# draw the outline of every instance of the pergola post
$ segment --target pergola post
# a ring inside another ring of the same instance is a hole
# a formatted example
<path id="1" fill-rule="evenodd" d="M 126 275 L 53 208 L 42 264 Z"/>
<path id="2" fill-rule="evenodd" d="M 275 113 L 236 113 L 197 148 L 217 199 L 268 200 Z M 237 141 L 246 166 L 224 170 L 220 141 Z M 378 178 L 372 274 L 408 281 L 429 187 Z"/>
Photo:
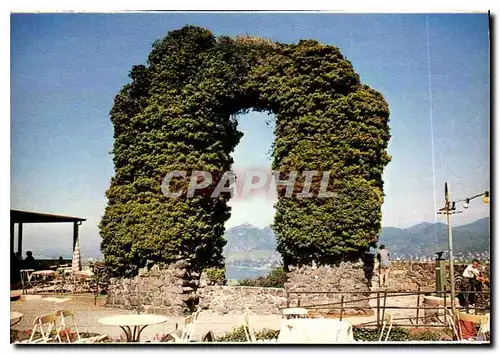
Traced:
<path id="1" fill-rule="evenodd" d="M 73 252 L 74 252 L 76 244 L 77 241 L 79 236 L 78 235 L 79 231 L 78 226 L 78 222 L 73 222 Z"/>
<path id="2" fill-rule="evenodd" d="M 19 223 L 18 226 L 18 242 L 17 251 L 22 257 L 22 247 L 23 229 L 23 223 Z"/>
<path id="3" fill-rule="evenodd" d="M 10 226 L 10 250 L 11 254 L 14 253 L 14 222 L 11 221 Z"/>

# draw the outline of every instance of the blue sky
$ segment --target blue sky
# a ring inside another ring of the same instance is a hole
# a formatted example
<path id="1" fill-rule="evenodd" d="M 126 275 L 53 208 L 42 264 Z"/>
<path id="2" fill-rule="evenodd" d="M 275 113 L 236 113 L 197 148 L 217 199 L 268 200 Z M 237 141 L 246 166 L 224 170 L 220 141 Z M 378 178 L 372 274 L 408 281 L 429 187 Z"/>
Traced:
<path id="1" fill-rule="evenodd" d="M 238 14 L 152 13 L 148 14 L 79 14 L 12 15 L 11 20 L 11 208 L 80 216 L 89 219 L 81 226 L 82 252 L 99 247 L 98 225 L 106 203 L 104 193 L 113 174 L 112 155 L 113 131 L 109 116 L 114 96 L 128 80 L 128 73 L 133 65 L 145 63 L 153 41 L 166 35 L 168 31 L 190 24 L 208 28 L 216 35 L 255 35 L 286 43 L 308 38 L 336 46 L 352 63 L 364 83 L 383 93 L 390 106 L 392 138 L 388 147 L 393 159 L 384 172 L 386 199 L 383 208 L 383 226 L 407 227 L 425 221 L 444 221 L 433 212 L 443 204 L 443 185 L 448 180 L 453 198 L 469 196 L 489 189 L 489 128 L 489 75 L 488 18 L 486 14 L 428 15 L 429 51 L 428 55 L 426 15 L 393 14 Z M 236 167 L 270 168 L 271 163 L 267 153 L 273 140 L 272 128 L 265 125 L 266 114 L 252 113 L 239 117 L 240 129 L 246 134 L 234 154 Z M 273 197 L 232 201 L 233 215 L 227 226 L 249 222 L 259 226 L 269 225 L 273 217 Z M 71 250 L 71 225 L 26 225 L 26 247 L 51 240 L 50 235 L 61 236 L 62 246 Z M 464 213 L 454 217 L 454 223 L 463 224 L 489 215 L 489 208 L 478 200 Z M 432 101 L 429 89 L 429 61 L 431 72 Z M 431 143 L 431 131 L 434 137 L 434 150 Z M 431 102 L 433 119 L 431 125 L 430 112 Z"/>

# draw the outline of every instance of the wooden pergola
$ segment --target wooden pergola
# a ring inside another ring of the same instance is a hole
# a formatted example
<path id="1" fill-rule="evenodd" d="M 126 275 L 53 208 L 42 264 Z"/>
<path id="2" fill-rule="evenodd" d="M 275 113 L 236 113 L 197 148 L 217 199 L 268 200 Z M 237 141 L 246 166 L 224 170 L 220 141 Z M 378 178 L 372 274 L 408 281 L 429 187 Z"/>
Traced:
<path id="1" fill-rule="evenodd" d="M 35 212 L 31 212 L 11 209 L 10 214 L 10 235 L 11 239 L 10 246 L 11 255 L 14 251 L 14 236 L 15 224 L 18 224 L 18 233 L 17 252 L 22 255 L 23 228 L 23 224 L 30 223 L 73 223 L 73 254 L 75 254 L 75 248 L 78 248 L 79 238 L 79 227 L 85 219 L 77 217 L 58 215 Z"/>

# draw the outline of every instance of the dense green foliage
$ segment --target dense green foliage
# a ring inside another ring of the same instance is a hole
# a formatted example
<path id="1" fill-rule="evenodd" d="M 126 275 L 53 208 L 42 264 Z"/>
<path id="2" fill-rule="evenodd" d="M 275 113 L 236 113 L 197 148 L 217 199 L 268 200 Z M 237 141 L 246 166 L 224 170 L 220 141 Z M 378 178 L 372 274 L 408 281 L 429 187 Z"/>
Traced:
<path id="1" fill-rule="evenodd" d="M 435 341 L 452 340 L 448 329 L 444 330 L 440 330 L 429 328 L 415 328 L 393 327 L 389 335 L 388 341 Z M 375 328 L 361 328 L 353 327 L 353 336 L 355 341 L 377 342 L 381 332 Z M 217 342 L 247 342 L 243 325 L 239 327 L 236 327 L 231 331 L 216 339 Z M 261 331 L 256 333 L 257 340 L 269 340 L 278 338 L 279 330 L 264 329 Z"/>
<path id="2" fill-rule="evenodd" d="M 235 327 L 232 331 L 227 333 L 222 336 L 216 338 L 216 342 L 247 342 L 245 331 L 245 326 L 240 326 L 239 327 Z M 279 332 L 279 330 L 264 329 L 255 333 L 256 340 L 268 340 L 277 339 Z"/>
<path id="3" fill-rule="evenodd" d="M 115 140 L 113 149 L 115 173 L 107 192 L 108 204 L 100 224 L 101 248 L 107 264 L 118 274 L 133 275 L 149 260 L 167 263 L 183 258 L 191 259 L 195 271 L 213 266 L 219 267 L 223 264 L 224 224 L 230 217 L 229 192 L 212 199 L 210 195 L 224 172 L 230 170 L 233 161 L 230 155 L 241 138 L 234 115 L 252 109 L 271 112 L 276 118 L 273 169 L 281 172 L 282 180 L 292 171 L 328 171 L 333 181 L 327 190 L 337 190 L 338 196 L 331 198 L 286 198 L 283 186 L 278 188 L 279 199 L 273 228 L 277 236 L 278 248 L 286 264 L 333 263 L 348 259 L 355 259 L 368 247 L 375 244 L 380 227 L 383 192 L 382 172 L 389 159 L 386 149 L 390 136 L 388 125 L 389 110 L 383 96 L 361 83 L 350 62 L 345 59 L 337 48 L 309 40 L 287 45 L 249 37 L 232 39 L 228 37 L 215 38 L 209 31 L 198 27 L 187 26 L 154 43 L 146 65 L 134 66 L 130 73 L 131 83 L 125 85 L 116 97 L 111 113 Z M 210 171 L 214 177 L 211 186 L 189 198 L 185 194 L 178 198 L 167 197 L 161 193 L 161 183 L 165 175 L 174 170 L 188 170 L 187 178 L 178 178 L 171 185 L 173 190 L 186 190 L 190 179 L 189 172 L 195 170 Z M 313 180 L 311 191 L 316 197 L 321 175 Z M 295 193 L 302 190 L 303 180 L 301 176 L 295 185 Z"/>
<path id="4" fill-rule="evenodd" d="M 380 336 L 380 330 L 373 328 L 359 328 L 353 327 L 353 336 L 356 341 L 377 341 Z M 391 329 L 388 340 L 391 341 L 406 341 L 410 340 L 410 332 L 408 329 L 400 327 L 395 327 Z"/>
<path id="5" fill-rule="evenodd" d="M 380 330 L 373 328 L 359 328 L 353 327 L 353 336 L 356 341 L 378 341 L 380 334 Z M 410 330 L 402 327 L 393 327 L 389 335 L 388 341 L 406 341 L 411 340 L 410 334 Z M 386 333 L 386 331 L 383 332 Z M 384 336 L 385 339 L 385 333 Z"/>
<path id="6" fill-rule="evenodd" d="M 219 285 L 225 285 L 227 281 L 225 273 L 225 269 L 223 268 L 210 267 L 210 268 L 205 269 L 205 273 L 209 280 L 213 283 Z"/>
<path id="7" fill-rule="evenodd" d="M 283 288 L 287 280 L 287 275 L 283 268 L 274 268 L 266 277 L 259 277 L 255 279 L 249 279 L 240 281 L 237 285 L 243 286 L 266 287 L 279 288 Z"/>

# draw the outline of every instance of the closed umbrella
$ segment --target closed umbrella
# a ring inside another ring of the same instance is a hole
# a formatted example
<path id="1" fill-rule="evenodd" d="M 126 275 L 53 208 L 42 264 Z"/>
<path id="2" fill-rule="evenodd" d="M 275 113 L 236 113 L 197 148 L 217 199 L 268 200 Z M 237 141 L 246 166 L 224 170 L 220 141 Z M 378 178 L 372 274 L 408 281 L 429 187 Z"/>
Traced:
<path id="1" fill-rule="evenodd" d="M 79 244 L 79 239 L 77 239 L 75 244 L 72 261 L 72 271 L 75 272 L 80 271 L 81 269 L 81 260 Z"/>

